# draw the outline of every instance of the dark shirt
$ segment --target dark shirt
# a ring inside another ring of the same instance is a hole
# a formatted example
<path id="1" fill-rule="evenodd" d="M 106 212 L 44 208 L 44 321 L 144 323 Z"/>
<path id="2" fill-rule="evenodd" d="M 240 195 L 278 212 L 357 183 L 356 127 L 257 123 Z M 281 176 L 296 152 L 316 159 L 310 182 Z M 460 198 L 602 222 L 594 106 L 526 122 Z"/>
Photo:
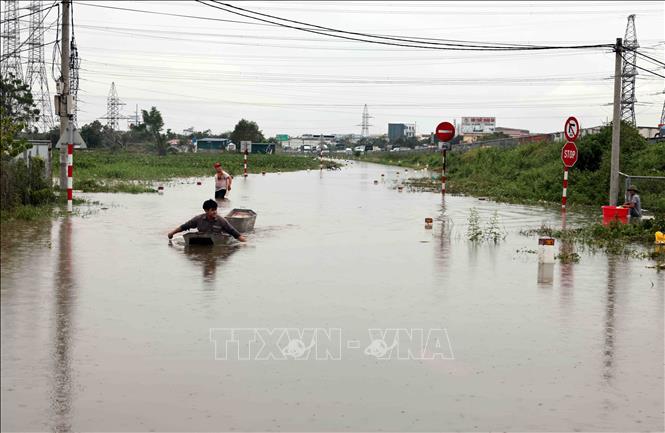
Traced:
<path id="1" fill-rule="evenodd" d="M 640 198 L 638 194 L 633 194 L 629 201 L 631 203 L 635 206 L 631 208 L 630 209 L 630 216 L 634 218 L 640 218 L 642 215 L 641 202 Z"/>
<path id="2" fill-rule="evenodd" d="M 209 220 L 206 214 L 204 213 L 194 217 L 191 220 L 180 226 L 181 231 L 185 231 L 191 229 L 196 229 L 200 232 L 207 233 L 207 232 L 218 233 L 226 233 L 237 239 L 241 234 L 224 218 L 218 215 L 213 220 Z"/>

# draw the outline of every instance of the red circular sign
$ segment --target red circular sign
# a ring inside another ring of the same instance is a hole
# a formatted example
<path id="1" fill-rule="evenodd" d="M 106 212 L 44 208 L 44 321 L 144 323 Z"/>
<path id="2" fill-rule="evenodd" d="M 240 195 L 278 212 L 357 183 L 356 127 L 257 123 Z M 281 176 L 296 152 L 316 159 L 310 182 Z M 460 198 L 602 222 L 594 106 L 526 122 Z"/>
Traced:
<path id="1" fill-rule="evenodd" d="M 436 128 L 435 134 L 438 139 L 443 142 L 447 142 L 451 140 L 455 135 L 455 127 L 449 122 L 441 122 Z"/>
<path id="2" fill-rule="evenodd" d="M 564 132 L 565 138 L 569 141 L 575 141 L 579 135 L 580 131 L 580 125 L 578 120 L 575 117 L 571 116 L 565 121 Z"/>
<path id="3" fill-rule="evenodd" d="M 561 154 L 561 158 L 565 166 L 570 168 L 574 166 L 577 161 L 578 157 L 578 150 L 574 142 L 569 141 L 562 147 Z"/>

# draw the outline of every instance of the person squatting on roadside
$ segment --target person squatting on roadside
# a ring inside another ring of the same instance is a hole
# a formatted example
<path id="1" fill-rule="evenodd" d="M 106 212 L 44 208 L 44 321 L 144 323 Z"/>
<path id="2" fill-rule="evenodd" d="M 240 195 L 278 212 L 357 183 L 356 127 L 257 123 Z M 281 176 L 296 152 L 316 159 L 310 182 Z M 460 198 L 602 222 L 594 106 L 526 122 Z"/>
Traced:
<path id="1" fill-rule="evenodd" d="M 217 215 L 217 210 L 218 206 L 216 200 L 208 199 L 203 204 L 203 209 L 205 213 L 196 216 L 187 222 L 174 229 L 168 233 L 168 238 L 172 239 L 174 234 L 191 229 L 196 229 L 202 233 L 226 233 L 232 236 L 240 242 L 246 242 L 246 238 L 231 225 L 226 219 L 221 216 Z"/>
<path id="2" fill-rule="evenodd" d="M 629 200 L 621 206 L 630 208 L 630 218 L 641 218 L 642 216 L 641 201 L 640 197 L 638 193 L 639 191 L 636 186 L 630 185 L 627 190 L 629 194 Z"/>

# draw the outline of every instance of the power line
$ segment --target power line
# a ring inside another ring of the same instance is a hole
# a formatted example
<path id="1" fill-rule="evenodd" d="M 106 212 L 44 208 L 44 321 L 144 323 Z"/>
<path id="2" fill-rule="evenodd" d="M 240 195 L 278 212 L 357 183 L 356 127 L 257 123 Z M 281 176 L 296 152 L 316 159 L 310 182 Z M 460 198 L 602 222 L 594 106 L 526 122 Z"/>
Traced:
<path id="1" fill-rule="evenodd" d="M 20 53 L 24 51 L 28 51 L 30 48 L 26 50 L 20 50 L 21 47 L 33 39 L 35 32 L 39 29 L 50 12 L 59 2 L 56 0 L 50 7 L 35 11 L 32 15 L 39 13 L 44 10 L 48 9 L 47 13 L 44 15 L 39 23 L 39 25 L 34 27 L 31 33 L 13 52 L 9 53 L 1 58 L 3 61 L 11 57 L 16 54 Z M 49 29 L 47 28 L 38 36 L 41 37 Z"/>
<path id="2" fill-rule="evenodd" d="M 640 67 L 633 63 L 630 63 L 622 54 L 622 57 L 625 63 L 642 71 L 650 73 L 661 78 L 665 78 L 665 75 L 662 75 L 648 69 Z"/>
<path id="3" fill-rule="evenodd" d="M 27 17 L 29 17 L 38 13 L 40 13 L 49 8 L 47 7 L 44 8 L 40 10 L 34 11 L 30 13 L 16 17 L 16 19 L 21 19 Z M 0 21 L 0 24 L 4 24 L 6 22 L 11 21 L 7 19 Z"/>
<path id="4" fill-rule="evenodd" d="M 78 5 L 101 8 L 117 10 L 150 14 L 168 16 L 183 18 L 188 18 L 211 21 L 235 23 L 255 25 L 266 25 L 251 22 L 232 20 L 217 18 L 206 17 L 190 15 L 169 13 L 164 12 L 150 11 L 131 8 L 118 7 L 86 3 L 81 2 L 77 2 Z"/>
<path id="5" fill-rule="evenodd" d="M 470 44 L 437 43 L 417 41 L 408 39 L 395 38 L 383 36 L 374 36 L 367 34 L 355 32 L 351 32 L 319 26 L 307 23 L 295 22 L 300 24 L 312 27 L 326 29 L 321 31 L 281 23 L 235 11 L 226 8 L 242 10 L 253 14 L 271 17 L 271 18 L 289 22 L 294 21 L 270 15 L 262 14 L 233 6 L 225 3 L 215 2 L 215 4 L 210 4 L 206 3 L 202 0 L 195 0 L 204 5 L 243 17 L 292 29 L 336 38 L 375 44 L 413 48 L 438 50 L 459 51 L 509 51 L 532 50 L 575 49 L 600 48 L 613 48 L 613 44 L 576 45 L 570 46 L 523 46 L 515 45 L 511 46 Z M 341 34 L 331 34 L 331 32 L 364 36 L 364 38 L 345 36 Z M 404 41 L 409 43 L 388 42 L 380 39 Z M 381 40 L 365 39 L 367 38 L 373 38 Z"/>
<path id="6" fill-rule="evenodd" d="M 253 14 L 261 16 L 316 28 L 327 31 L 366 37 L 371 37 L 379 39 L 393 40 L 402 42 L 419 43 L 437 46 L 466 46 L 480 48 L 495 48 L 499 45 L 514 47 L 534 47 L 534 45 L 521 45 L 515 44 L 493 43 L 493 44 L 481 42 L 471 41 L 425 38 L 409 38 L 402 36 L 397 36 L 374 34 L 347 31 L 321 26 L 283 18 L 257 12 L 235 6 L 215 0 L 210 0 L 214 3 Z M 427 42 L 430 41 L 444 41 L 447 43 L 437 42 Z"/>
<path id="7" fill-rule="evenodd" d="M 651 60 L 656 63 L 660 65 L 665 66 L 665 62 L 659 60 L 649 56 L 639 51 L 635 50 L 634 52 L 638 55 L 639 55 L 646 58 L 647 59 Z"/>

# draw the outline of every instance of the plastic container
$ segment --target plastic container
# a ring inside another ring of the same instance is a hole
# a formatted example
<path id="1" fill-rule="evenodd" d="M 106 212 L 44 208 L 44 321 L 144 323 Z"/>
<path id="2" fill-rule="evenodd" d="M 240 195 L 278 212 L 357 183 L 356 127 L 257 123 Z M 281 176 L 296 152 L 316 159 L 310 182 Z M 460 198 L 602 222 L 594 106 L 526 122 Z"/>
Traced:
<path id="1" fill-rule="evenodd" d="M 619 206 L 602 206 L 603 218 L 603 224 L 608 225 L 612 220 L 617 220 L 625 224 L 628 222 L 628 217 L 630 208 L 626 208 Z"/>

